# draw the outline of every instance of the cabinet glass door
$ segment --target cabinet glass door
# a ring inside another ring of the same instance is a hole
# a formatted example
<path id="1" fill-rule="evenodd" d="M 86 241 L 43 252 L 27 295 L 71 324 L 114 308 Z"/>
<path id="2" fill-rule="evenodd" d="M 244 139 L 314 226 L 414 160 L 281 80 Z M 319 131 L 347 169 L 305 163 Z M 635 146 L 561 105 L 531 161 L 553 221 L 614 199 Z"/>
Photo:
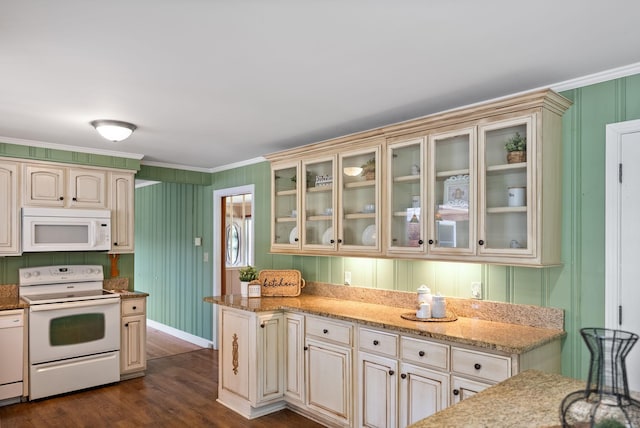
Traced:
<path id="1" fill-rule="evenodd" d="M 447 133 L 430 135 L 431 170 L 430 191 L 430 203 L 434 208 L 433 215 L 430 219 L 430 224 L 428 240 L 430 253 L 463 254 L 469 254 L 475 251 L 474 239 L 475 229 L 475 170 L 474 166 L 476 134 L 474 127 Z"/>
<path id="2" fill-rule="evenodd" d="M 530 255 L 533 251 L 533 232 L 532 215 L 534 211 L 535 199 L 531 197 L 534 192 L 533 186 L 535 182 L 533 177 L 534 171 L 535 151 L 534 119 L 531 115 L 521 118 L 493 123 L 479 128 L 480 138 L 479 150 L 481 150 L 480 163 L 480 224 L 478 235 L 479 253 L 484 254 L 519 255 Z M 515 156 L 507 152 L 507 143 L 526 143 L 524 154 Z"/>
<path id="3" fill-rule="evenodd" d="M 418 138 L 407 141 L 400 142 L 389 145 L 387 158 L 389 175 L 388 179 L 389 199 L 390 203 L 389 210 L 389 251 L 404 253 L 419 253 L 424 251 L 425 225 L 424 217 L 427 213 L 422 202 L 425 194 L 424 189 L 424 146 L 424 138 Z"/>
<path id="4" fill-rule="evenodd" d="M 272 248 L 300 248 L 299 217 L 299 208 L 298 192 L 300 180 L 299 172 L 300 168 L 298 163 L 293 163 L 275 167 L 272 170 L 272 186 L 273 192 L 272 217 L 273 221 L 272 226 Z"/>
<path id="5" fill-rule="evenodd" d="M 367 251 L 380 251 L 380 226 L 379 217 L 380 203 L 379 196 L 380 168 L 379 147 L 375 148 L 341 154 L 340 159 L 340 176 L 342 185 L 340 191 L 340 233 L 338 237 L 341 249 L 346 251 L 351 250 L 360 252 Z"/>
<path id="6" fill-rule="evenodd" d="M 334 211 L 335 205 L 335 188 L 336 184 L 335 163 L 335 156 L 303 162 L 302 166 L 303 182 L 302 229 L 303 227 L 302 244 L 307 249 L 320 249 L 324 250 L 337 248 L 337 242 Z"/>

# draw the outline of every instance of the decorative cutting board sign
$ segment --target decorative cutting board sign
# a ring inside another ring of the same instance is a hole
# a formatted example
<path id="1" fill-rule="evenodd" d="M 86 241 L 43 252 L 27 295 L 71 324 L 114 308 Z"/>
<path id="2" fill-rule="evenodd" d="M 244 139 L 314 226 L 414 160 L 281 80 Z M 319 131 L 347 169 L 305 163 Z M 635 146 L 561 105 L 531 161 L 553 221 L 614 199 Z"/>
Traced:
<path id="1" fill-rule="evenodd" d="M 264 296 L 291 297 L 298 296 L 305 285 L 305 282 L 301 275 L 300 271 L 296 270 L 261 270 L 258 279 L 261 285 L 261 295 Z"/>

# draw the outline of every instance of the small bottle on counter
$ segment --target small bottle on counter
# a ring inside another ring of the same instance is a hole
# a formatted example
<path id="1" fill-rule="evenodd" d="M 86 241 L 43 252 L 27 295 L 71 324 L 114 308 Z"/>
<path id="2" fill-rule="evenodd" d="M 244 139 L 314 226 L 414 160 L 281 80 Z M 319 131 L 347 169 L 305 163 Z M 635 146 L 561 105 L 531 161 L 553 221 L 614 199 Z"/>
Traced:
<path id="1" fill-rule="evenodd" d="M 446 304 L 444 296 L 438 294 L 432 297 L 431 314 L 432 318 L 446 318 Z"/>

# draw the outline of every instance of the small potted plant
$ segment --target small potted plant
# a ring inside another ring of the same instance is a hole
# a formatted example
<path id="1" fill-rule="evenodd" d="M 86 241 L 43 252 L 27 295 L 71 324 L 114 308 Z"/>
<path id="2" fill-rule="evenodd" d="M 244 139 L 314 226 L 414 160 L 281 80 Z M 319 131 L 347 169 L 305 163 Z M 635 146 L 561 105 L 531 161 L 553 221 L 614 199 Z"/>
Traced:
<path id="1" fill-rule="evenodd" d="M 522 136 L 516 131 L 515 135 L 508 139 L 505 144 L 505 148 L 507 152 L 507 159 L 508 163 L 513 163 L 526 162 L 526 136 Z"/>
<path id="2" fill-rule="evenodd" d="M 375 177 L 376 164 L 375 163 L 375 158 L 371 158 L 365 163 L 361 166 L 362 170 L 361 175 L 365 177 L 366 180 L 373 180 Z"/>
<path id="3" fill-rule="evenodd" d="M 239 269 L 239 277 L 241 284 L 241 297 L 248 297 L 248 283 L 258 278 L 258 272 L 256 268 L 250 265 L 245 266 Z"/>

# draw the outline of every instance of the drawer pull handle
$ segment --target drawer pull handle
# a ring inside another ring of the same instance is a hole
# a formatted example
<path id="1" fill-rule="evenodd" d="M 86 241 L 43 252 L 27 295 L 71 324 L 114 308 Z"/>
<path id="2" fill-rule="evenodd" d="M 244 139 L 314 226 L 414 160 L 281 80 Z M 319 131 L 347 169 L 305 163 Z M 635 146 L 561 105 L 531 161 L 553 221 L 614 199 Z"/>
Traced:
<path id="1" fill-rule="evenodd" d="M 326 334 L 328 334 L 328 329 L 323 329 L 323 333 Z"/>
<path id="2" fill-rule="evenodd" d="M 458 389 L 454 389 L 453 391 L 453 395 L 457 396 L 458 394 L 459 396 L 460 392 Z"/>
<path id="3" fill-rule="evenodd" d="M 402 379 L 406 379 L 407 377 L 408 376 L 404 373 L 402 373 L 401 376 Z"/>
<path id="4" fill-rule="evenodd" d="M 393 376 L 395 372 L 393 370 L 389 370 L 389 372 L 388 372 L 390 376 Z"/>
<path id="5" fill-rule="evenodd" d="M 375 346 L 379 345 L 379 341 L 377 340 L 373 340 L 373 345 Z"/>
<path id="6" fill-rule="evenodd" d="M 418 355 L 421 357 L 424 357 L 425 356 L 425 352 L 423 351 L 419 351 Z"/>
<path id="7" fill-rule="evenodd" d="M 137 310 L 137 306 L 133 306 L 132 308 L 133 310 Z"/>
<path id="8" fill-rule="evenodd" d="M 480 370 L 481 368 L 481 364 L 477 363 L 476 364 L 475 362 L 474 367 L 476 370 Z"/>

